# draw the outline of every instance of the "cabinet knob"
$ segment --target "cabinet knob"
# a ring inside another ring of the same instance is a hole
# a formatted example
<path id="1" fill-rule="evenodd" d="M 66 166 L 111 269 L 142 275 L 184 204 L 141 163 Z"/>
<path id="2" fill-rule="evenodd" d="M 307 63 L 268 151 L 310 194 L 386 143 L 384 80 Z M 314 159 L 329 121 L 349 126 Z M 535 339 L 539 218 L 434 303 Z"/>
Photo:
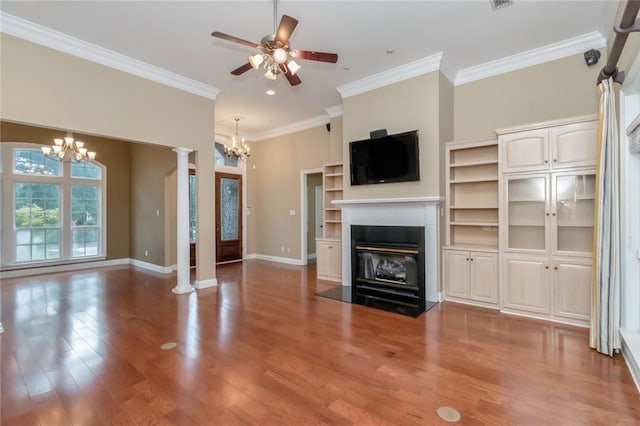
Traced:
<path id="1" fill-rule="evenodd" d="M 555 268 L 554 266 L 554 270 L 558 270 L 558 269 L 557 265 Z"/>
<path id="2" fill-rule="evenodd" d="M 475 259 L 471 258 L 469 259 L 472 261 Z"/>
<path id="3" fill-rule="evenodd" d="M 551 213 L 546 213 L 546 216 L 549 216 L 550 214 Z"/>
<path id="4" fill-rule="evenodd" d="M 545 269 L 549 269 L 549 266 L 545 266 Z"/>
<path id="5" fill-rule="evenodd" d="M 544 162 L 546 165 L 549 161 L 548 160 L 544 160 Z"/>
<path id="6" fill-rule="evenodd" d="M 552 213 L 552 216 L 556 216 L 556 213 Z"/>
<path id="7" fill-rule="evenodd" d="M 329 249 L 332 249 L 334 247 L 332 246 L 328 246 Z"/>
<path id="8" fill-rule="evenodd" d="M 469 261 L 471 259 L 467 258 L 466 257 L 466 261 Z"/>
<path id="9" fill-rule="evenodd" d="M 557 162 L 557 159 L 554 158 L 553 161 L 554 163 Z"/>

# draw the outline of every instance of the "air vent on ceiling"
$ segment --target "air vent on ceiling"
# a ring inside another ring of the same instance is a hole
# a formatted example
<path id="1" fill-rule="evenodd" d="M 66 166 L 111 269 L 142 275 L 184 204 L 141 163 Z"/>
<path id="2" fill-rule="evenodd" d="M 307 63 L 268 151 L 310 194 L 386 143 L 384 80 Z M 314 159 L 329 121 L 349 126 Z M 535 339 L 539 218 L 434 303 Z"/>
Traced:
<path id="1" fill-rule="evenodd" d="M 490 0 L 490 2 L 494 11 L 508 6 L 512 4 L 514 0 Z"/>

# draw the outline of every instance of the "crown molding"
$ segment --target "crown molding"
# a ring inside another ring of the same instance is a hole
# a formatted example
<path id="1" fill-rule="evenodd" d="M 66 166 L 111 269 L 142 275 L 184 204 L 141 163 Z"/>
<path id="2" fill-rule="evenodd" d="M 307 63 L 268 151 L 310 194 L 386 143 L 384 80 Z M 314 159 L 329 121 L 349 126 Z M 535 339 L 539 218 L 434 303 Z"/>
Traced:
<path id="1" fill-rule="evenodd" d="M 339 117 L 343 115 L 343 106 L 341 105 L 334 105 L 336 106 L 329 107 L 325 109 L 326 113 L 328 114 L 330 118 L 334 118 Z"/>
<path id="2" fill-rule="evenodd" d="M 521 69 L 559 59 L 580 53 L 593 48 L 601 48 L 606 46 L 606 40 L 599 32 L 595 31 L 583 35 L 510 56 L 482 64 L 460 70 L 457 74 L 454 84 L 456 86 Z"/>
<path id="3" fill-rule="evenodd" d="M 363 93 L 408 79 L 431 72 L 439 70 L 443 55 L 443 52 L 438 53 L 380 73 L 375 74 L 353 82 L 338 86 L 337 89 L 343 99 Z"/>
<path id="4" fill-rule="evenodd" d="M 220 90 L 214 87 L 115 52 L 68 35 L 0 11 L 0 31 L 4 33 L 78 57 L 149 80 L 187 92 L 210 99 L 215 100 Z"/>
<path id="5" fill-rule="evenodd" d="M 448 62 L 443 55 L 441 59 L 439 68 L 441 73 L 447 78 L 452 85 L 454 85 L 457 70 L 452 67 Z"/>
<path id="6" fill-rule="evenodd" d="M 254 141 L 259 141 L 296 132 L 324 125 L 330 122 L 329 117 L 325 114 L 285 126 L 246 136 L 247 140 Z"/>

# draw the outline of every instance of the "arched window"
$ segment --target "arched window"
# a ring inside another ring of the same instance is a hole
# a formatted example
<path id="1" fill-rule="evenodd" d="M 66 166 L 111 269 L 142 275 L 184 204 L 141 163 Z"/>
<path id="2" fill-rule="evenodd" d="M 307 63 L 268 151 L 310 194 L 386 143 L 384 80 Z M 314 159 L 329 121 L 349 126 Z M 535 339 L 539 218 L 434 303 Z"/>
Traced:
<path id="1" fill-rule="evenodd" d="M 3 229 L 5 233 L 2 262 L 2 266 L 53 262 L 102 258 L 106 252 L 106 167 L 97 162 L 62 162 L 43 156 L 39 145 L 31 144 L 2 143 L 3 157 Z"/>
<path id="2" fill-rule="evenodd" d="M 225 166 L 238 167 L 238 159 L 235 157 L 225 155 L 224 150 L 224 145 L 221 143 L 215 141 L 215 164 Z"/>

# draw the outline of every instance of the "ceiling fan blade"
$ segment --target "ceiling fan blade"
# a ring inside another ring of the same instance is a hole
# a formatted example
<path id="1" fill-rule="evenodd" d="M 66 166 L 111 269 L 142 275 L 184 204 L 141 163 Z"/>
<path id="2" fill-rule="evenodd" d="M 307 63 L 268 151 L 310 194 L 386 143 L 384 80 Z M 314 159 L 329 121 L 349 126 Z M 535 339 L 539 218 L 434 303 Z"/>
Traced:
<path id="1" fill-rule="evenodd" d="M 287 15 L 283 15 L 276 33 L 275 41 L 280 43 L 284 46 L 287 45 L 289 39 L 294 30 L 298 24 L 298 20 Z"/>
<path id="2" fill-rule="evenodd" d="M 311 60 L 324 62 L 335 63 L 338 61 L 338 55 L 334 53 L 319 52 L 303 50 L 295 50 L 295 58 L 307 60 Z"/>
<path id="3" fill-rule="evenodd" d="M 285 64 L 280 64 L 279 67 L 282 72 L 285 76 L 289 82 L 291 86 L 295 86 L 301 84 L 301 80 L 297 75 L 293 75 Z"/>
<path id="4" fill-rule="evenodd" d="M 221 32 L 215 31 L 211 34 L 214 37 L 241 44 L 254 48 L 259 48 L 261 44 L 252 42 L 233 36 Z"/>
<path id="5" fill-rule="evenodd" d="M 249 70 L 252 69 L 252 65 L 249 63 L 247 63 L 237 68 L 232 71 L 231 72 L 232 75 L 240 75 Z"/>

